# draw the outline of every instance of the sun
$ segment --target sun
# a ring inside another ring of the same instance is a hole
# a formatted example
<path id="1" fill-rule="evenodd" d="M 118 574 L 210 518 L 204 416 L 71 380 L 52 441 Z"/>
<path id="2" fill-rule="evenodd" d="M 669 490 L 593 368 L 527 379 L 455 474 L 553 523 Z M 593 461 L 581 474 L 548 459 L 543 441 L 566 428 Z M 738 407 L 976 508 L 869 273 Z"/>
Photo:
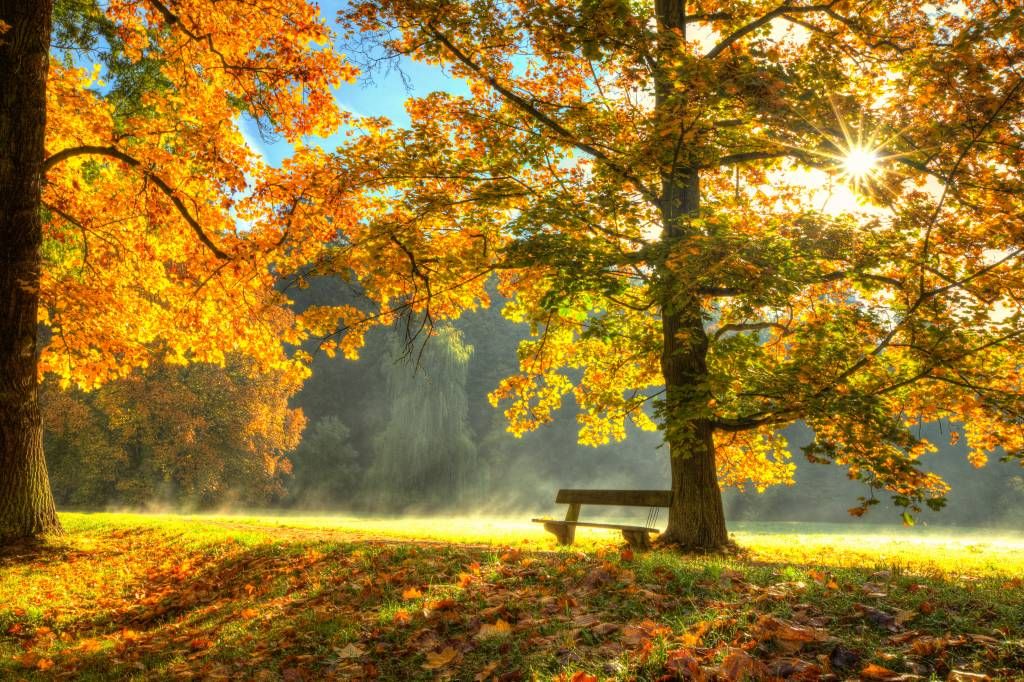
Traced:
<path id="1" fill-rule="evenodd" d="M 842 167 L 845 175 L 855 182 L 860 182 L 867 179 L 878 170 L 879 159 L 877 150 L 864 146 L 856 145 L 847 150 L 842 161 Z"/>

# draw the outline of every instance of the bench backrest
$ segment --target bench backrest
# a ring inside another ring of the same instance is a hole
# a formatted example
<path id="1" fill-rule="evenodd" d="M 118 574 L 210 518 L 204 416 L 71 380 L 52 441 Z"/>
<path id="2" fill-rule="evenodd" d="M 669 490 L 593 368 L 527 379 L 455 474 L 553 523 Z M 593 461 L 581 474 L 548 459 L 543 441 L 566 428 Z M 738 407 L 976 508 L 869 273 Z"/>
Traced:
<path id="1" fill-rule="evenodd" d="M 672 490 L 599 490 L 559 489 L 556 498 L 555 503 L 619 506 L 658 507 L 670 507 L 672 499 Z"/>

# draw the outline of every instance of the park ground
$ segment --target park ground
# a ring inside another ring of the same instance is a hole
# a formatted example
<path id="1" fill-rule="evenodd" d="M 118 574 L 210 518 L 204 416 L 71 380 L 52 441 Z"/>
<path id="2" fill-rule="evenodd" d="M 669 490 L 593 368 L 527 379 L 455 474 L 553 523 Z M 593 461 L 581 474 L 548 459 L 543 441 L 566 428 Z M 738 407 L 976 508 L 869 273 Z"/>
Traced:
<path id="1" fill-rule="evenodd" d="M 895 680 L 1024 680 L 1024 536 L 860 526 L 770 525 L 739 526 L 734 538 L 743 550 L 736 556 L 685 557 L 664 551 L 633 553 L 613 533 L 581 530 L 577 546 L 561 549 L 536 524 L 491 518 L 393 519 L 145 515 L 68 513 L 61 516 L 68 535 L 40 545 L 9 548 L 0 553 L 0 679 L 503 680 Z"/>

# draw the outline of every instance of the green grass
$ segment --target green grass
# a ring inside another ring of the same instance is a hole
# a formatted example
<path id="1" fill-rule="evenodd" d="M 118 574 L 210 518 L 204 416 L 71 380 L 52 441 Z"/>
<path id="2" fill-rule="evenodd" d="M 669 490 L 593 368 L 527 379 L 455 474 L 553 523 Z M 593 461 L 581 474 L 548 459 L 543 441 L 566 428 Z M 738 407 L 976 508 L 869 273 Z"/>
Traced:
<path id="1" fill-rule="evenodd" d="M 0 679 L 67 677 L 77 679 L 436 679 L 550 679 L 584 673 L 603 679 L 657 679 L 691 665 L 719 673 L 743 668 L 756 680 L 801 663 L 805 680 L 831 673 L 850 680 L 872 665 L 924 679 L 945 679 L 954 670 L 988 674 L 994 679 L 1024 679 L 1024 536 L 961 531 L 785 524 L 736 526 L 735 538 L 745 551 L 737 557 L 686 557 L 662 551 L 630 556 L 614 533 L 582 529 L 573 549 L 558 548 L 536 523 L 486 517 L 374 519 L 344 517 L 63 514 L 68 535 L 43 546 L 17 549 L 0 556 Z"/>

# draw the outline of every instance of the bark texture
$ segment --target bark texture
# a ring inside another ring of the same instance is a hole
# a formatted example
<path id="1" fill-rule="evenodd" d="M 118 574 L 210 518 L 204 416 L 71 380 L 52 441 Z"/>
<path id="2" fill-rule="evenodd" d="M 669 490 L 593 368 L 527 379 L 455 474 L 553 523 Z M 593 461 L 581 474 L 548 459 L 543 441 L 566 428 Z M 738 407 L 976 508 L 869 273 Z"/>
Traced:
<path id="1" fill-rule="evenodd" d="M 705 331 L 702 306 L 698 295 L 684 293 L 686 289 L 671 270 L 663 265 L 660 270 L 663 347 L 661 364 L 666 390 L 666 435 L 670 450 L 673 499 L 669 512 L 668 527 L 658 541 L 694 551 L 715 551 L 729 544 L 716 465 L 713 429 L 710 419 L 697 416 L 707 406 L 710 393 L 706 358 L 709 342 Z M 698 169 L 679 165 L 678 160 L 686 156 L 677 149 L 666 149 L 666 167 L 670 169 L 661 179 L 661 213 L 666 253 L 694 235 L 690 220 L 700 209 L 700 181 Z M 658 30 L 664 41 L 685 40 L 685 0 L 657 0 Z M 656 86 L 656 107 L 667 115 L 682 107 L 684 103 L 671 100 L 671 85 L 658 82 Z M 662 45 L 665 54 L 671 54 L 671 44 Z"/>
<path id="2" fill-rule="evenodd" d="M 43 450 L 37 374 L 37 337 L 42 235 L 40 209 L 46 109 L 46 86 L 52 0 L 0 0 L 0 47 L 0 543 L 61 531 L 50 487 Z"/>

